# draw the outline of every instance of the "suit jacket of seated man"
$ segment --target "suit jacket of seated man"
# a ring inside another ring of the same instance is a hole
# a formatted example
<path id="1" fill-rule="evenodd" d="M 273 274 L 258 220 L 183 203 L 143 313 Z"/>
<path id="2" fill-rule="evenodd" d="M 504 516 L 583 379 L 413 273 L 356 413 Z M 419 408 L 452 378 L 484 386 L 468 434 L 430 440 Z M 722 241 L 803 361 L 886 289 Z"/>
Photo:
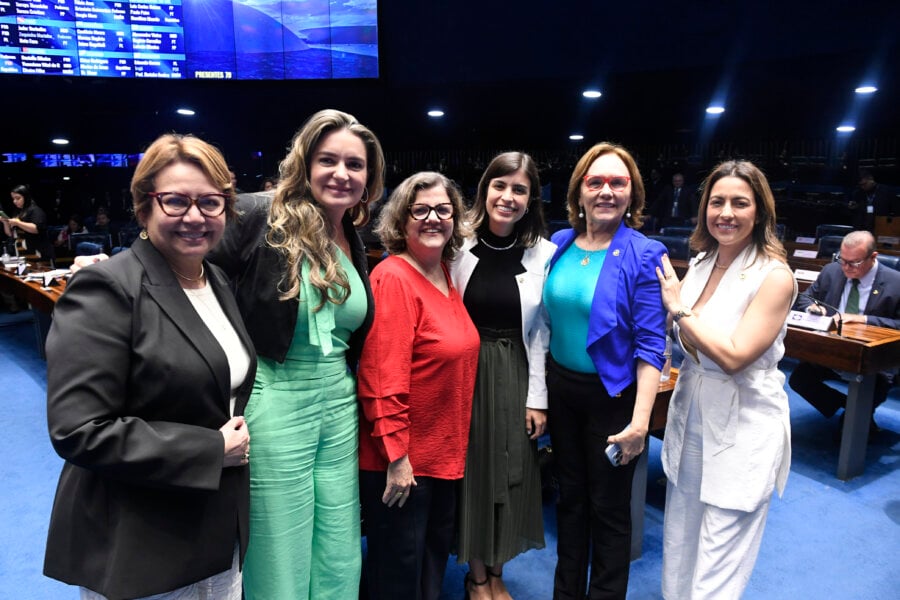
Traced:
<path id="1" fill-rule="evenodd" d="M 895 329 L 900 329 L 900 273 L 882 264 L 878 264 L 872 288 L 864 312 L 867 318 L 867 324 Z M 805 311 L 813 302 L 812 298 L 838 308 L 847 279 L 838 263 L 834 262 L 825 266 L 815 281 L 805 294 L 800 294 L 795 305 L 795 310 Z M 829 315 L 834 314 L 835 310 L 827 309 Z"/>
<path id="2" fill-rule="evenodd" d="M 825 367 L 808 363 L 801 363 L 794 369 L 789 381 L 791 388 L 818 410 L 827 418 L 833 416 L 838 409 L 846 405 L 846 395 L 825 384 L 825 380 L 837 380 L 842 378 L 841 374 Z M 900 272 L 878 263 L 873 283 L 864 311 L 869 325 L 900 329 Z M 813 303 L 812 298 L 835 307 L 840 307 L 841 298 L 847 279 L 839 263 L 835 262 L 826 266 L 805 294 L 800 294 L 794 308 L 798 310 L 804 310 Z M 890 371 L 877 374 L 874 393 L 872 411 L 885 400 L 890 389 L 892 377 Z M 825 307 L 828 314 L 833 315 L 835 310 Z"/>

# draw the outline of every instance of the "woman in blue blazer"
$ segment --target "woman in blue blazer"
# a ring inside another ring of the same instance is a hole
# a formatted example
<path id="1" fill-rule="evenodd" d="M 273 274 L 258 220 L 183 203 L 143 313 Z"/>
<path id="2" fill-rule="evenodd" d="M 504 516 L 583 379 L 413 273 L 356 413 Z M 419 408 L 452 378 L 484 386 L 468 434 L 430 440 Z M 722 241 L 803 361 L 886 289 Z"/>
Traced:
<path id="1" fill-rule="evenodd" d="M 549 315 L 551 333 L 548 372 L 549 427 L 560 486 L 558 507 L 558 556 L 553 598 L 594 598 L 625 598 L 629 571 L 631 535 L 630 500 L 635 460 L 642 453 L 664 358 L 666 318 L 654 269 L 666 248 L 639 233 L 645 201 L 643 183 L 635 161 L 625 149 L 605 142 L 592 147 L 578 162 L 568 185 L 567 208 L 572 228 L 557 232 L 551 239 L 557 246 L 544 290 L 544 302 Z M 618 444 L 618 466 L 613 466 L 605 453 L 608 444 Z M 588 586 L 588 559 L 592 570 Z"/>

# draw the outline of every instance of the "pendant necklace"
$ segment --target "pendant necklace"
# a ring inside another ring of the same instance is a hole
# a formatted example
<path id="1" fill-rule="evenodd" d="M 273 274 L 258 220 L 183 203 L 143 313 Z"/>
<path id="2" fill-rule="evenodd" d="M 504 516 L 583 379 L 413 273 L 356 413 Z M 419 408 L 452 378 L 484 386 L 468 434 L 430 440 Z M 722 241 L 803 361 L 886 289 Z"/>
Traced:
<path id="1" fill-rule="evenodd" d="M 595 250 L 584 250 L 585 254 L 580 262 L 581 266 L 587 266 L 590 264 L 590 260 L 593 253 L 597 252 L 601 249 Z"/>

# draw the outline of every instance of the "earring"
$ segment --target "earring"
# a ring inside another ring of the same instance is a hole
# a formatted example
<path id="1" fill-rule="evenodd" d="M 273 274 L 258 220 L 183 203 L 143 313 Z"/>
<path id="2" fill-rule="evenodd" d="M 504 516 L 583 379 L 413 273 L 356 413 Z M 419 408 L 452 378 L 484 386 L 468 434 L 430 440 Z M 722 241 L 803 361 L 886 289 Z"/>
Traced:
<path id="1" fill-rule="evenodd" d="M 146 229 L 142 229 L 139 234 L 139 237 L 144 240 L 145 240 L 149 239 L 149 235 Z"/>
<path id="2" fill-rule="evenodd" d="M 526 205 L 524 212 L 524 214 L 528 214 L 529 210 L 529 209 Z"/>
<path id="3" fill-rule="evenodd" d="M 631 218 L 632 214 L 630 211 L 630 207 L 629 209 L 627 209 L 625 216 L 627 218 Z"/>
<path id="4" fill-rule="evenodd" d="M 360 201 L 363 205 L 367 203 L 369 199 L 369 195 L 368 188 L 364 188 L 364 193 Z"/>
<path id="5" fill-rule="evenodd" d="M 583 206 L 579 205 L 579 210 L 578 217 L 580 218 L 584 218 L 585 216 Z"/>

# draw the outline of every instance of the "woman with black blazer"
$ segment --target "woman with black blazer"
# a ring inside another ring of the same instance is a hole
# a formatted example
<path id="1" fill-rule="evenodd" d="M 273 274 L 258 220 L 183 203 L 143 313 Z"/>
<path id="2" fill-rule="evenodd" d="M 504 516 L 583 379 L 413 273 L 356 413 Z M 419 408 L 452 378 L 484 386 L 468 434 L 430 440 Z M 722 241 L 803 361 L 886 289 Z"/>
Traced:
<path id="1" fill-rule="evenodd" d="M 351 115 L 335 110 L 323 110 L 311 116 L 295 136 L 281 167 L 276 191 L 241 196 L 237 206 L 241 214 L 211 258 L 234 279 L 239 308 L 258 352 L 259 368 L 245 415 L 254 435 L 254 461 L 251 473 L 251 539 L 245 575 L 246 600 L 278 598 L 357 598 L 361 571 L 358 435 L 359 422 L 355 370 L 374 312 L 365 249 L 355 228 L 369 221 L 369 203 L 379 200 L 383 191 L 384 158 L 378 138 Z"/>
<path id="2" fill-rule="evenodd" d="M 221 237 L 234 202 L 226 162 L 215 148 L 192 136 L 165 135 L 150 145 L 137 168 L 131 186 L 135 213 L 144 230 L 130 250 L 77 272 L 57 303 L 47 343 L 48 424 L 53 447 L 65 460 L 50 520 L 44 574 L 82 588 L 81 599 L 214 597 L 241 600 L 241 562 L 248 543 L 249 481 L 249 433 L 242 416 L 256 368 L 255 353 L 223 274 L 203 258 Z M 212 590 L 212 596 L 189 595 L 199 589 Z"/>

